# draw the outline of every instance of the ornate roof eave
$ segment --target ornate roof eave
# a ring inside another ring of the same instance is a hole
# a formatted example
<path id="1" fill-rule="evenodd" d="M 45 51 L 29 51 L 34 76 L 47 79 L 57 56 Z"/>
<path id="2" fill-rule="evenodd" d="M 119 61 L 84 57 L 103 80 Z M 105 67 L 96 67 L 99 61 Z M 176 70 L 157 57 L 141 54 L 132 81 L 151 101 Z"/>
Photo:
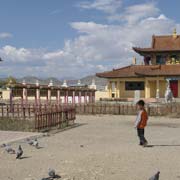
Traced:
<path id="1" fill-rule="evenodd" d="M 133 50 L 137 53 L 143 56 L 143 55 L 157 53 L 165 53 L 168 52 L 166 53 L 180 52 L 180 49 L 160 49 L 146 48 L 133 47 Z"/>

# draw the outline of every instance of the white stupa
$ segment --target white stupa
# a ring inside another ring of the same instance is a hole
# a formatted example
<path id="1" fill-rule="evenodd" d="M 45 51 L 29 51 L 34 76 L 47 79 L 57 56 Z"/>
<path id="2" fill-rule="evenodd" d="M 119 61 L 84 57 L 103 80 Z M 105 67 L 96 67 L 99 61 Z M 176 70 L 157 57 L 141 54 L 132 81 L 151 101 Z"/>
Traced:
<path id="1" fill-rule="evenodd" d="M 78 80 L 78 81 L 77 85 L 80 86 L 81 86 L 81 80 Z"/>
<path id="2" fill-rule="evenodd" d="M 97 87 L 95 83 L 95 79 L 93 77 L 92 82 L 91 86 L 90 84 L 89 87 L 91 89 L 97 89 Z"/>
<path id="3" fill-rule="evenodd" d="M 26 84 L 25 78 L 22 83 L 23 85 L 27 85 Z M 12 80 L 11 79 L 11 81 L 12 81 Z"/>
<path id="4" fill-rule="evenodd" d="M 36 86 L 39 86 L 39 80 L 36 80 L 36 84 L 35 82 Z"/>
<path id="5" fill-rule="evenodd" d="M 51 87 L 53 86 L 53 81 L 51 79 L 48 86 Z"/>
<path id="6" fill-rule="evenodd" d="M 64 80 L 62 87 L 68 87 L 67 82 L 68 81 Z"/>

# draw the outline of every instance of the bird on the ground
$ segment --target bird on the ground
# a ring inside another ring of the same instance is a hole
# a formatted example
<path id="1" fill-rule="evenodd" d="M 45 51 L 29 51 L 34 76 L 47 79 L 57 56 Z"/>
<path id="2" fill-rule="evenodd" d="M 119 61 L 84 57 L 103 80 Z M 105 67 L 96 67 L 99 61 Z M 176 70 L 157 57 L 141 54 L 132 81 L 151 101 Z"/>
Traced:
<path id="1" fill-rule="evenodd" d="M 34 140 L 33 141 L 33 146 L 37 148 L 39 148 L 39 144 L 37 138 Z"/>
<path id="2" fill-rule="evenodd" d="M 155 175 L 148 179 L 151 180 L 159 180 L 160 171 L 158 171 Z"/>
<path id="3" fill-rule="evenodd" d="M 48 172 L 49 177 L 52 178 L 56 178 L 56 175 L 55 170 L 50 168 Z"/>
<path id="4" fill-rule="evenodd" d="M 33 140 L 32 140 L 28 138 L 26 140 L 29 145 L 33 145 Z"/>
<path id="5" fill-rule="evenodd" d="M 21 145 L 19 145 L 16 155 L 16 159 L 20 159 L 22 157 L 23 153 L 23 151 Z"/>
<path id="6" fill-rule="evenodd" d="M 0 145 L 1 149 L 2 148 L 6 147 L 6 144 L 4 143 Z"/>
<path id="7" fill-rule="evenodd" d="M 15 150 L 9 145 L 4 144 L 5 151 L 10 154 L 15 154 Z"/>

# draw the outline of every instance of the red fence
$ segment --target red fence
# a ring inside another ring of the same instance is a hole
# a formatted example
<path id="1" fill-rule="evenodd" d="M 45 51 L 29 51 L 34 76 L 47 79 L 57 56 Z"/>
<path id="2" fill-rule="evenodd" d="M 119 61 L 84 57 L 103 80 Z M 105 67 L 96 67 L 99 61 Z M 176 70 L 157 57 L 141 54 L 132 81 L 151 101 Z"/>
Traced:
<path id="1" fill-rule="evenodd" d="M 13 104 L 11 105 L 7 104 L 3 104 L 5 105 L 0 105 L 0 118 L 8 118 L 18 120 L 16 121 L 23 120 L 34 121 L 34 129 L 40 130 L 42 129 L 54 127 L 62 127 L 67 126 L 74 122 L 76 115 L 75 111 L 75 107 L 68 105 L 69 106 L 51 105 L 38 105 L 30 104 L 26 106 L 22 106 L 21 104 Z"/>
<path id="2" fill-rule="evenodd" d="M 61 109 L 51 110 L 52 109 L 45 111 L 40 111 L 36 112 L 35 117 L 35 129 L 39 129 L 38 130 L 51 127 L 57 126 L 63 128 L 65 126 L 69 126 L 71 122 L 74 123 L 75 117 L 75 108 L 59 108 Z"/>

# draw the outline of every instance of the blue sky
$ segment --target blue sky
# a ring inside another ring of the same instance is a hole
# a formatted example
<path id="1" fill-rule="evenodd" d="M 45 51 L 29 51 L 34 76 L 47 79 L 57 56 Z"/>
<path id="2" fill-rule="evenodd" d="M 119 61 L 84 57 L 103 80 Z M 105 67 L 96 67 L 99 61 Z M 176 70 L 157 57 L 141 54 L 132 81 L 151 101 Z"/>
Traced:
<path id="1" fill-rule="evenodd" d="M 144 0 L 52 0 L 0 0 L 0 55 L 4 60 L 0 67 L 0 76 L 13 75 L 19 77 L 30 75 L 45 77 L 53 76 L 59 78 L 70 76 L 79 78 L 96 72 L 103 71 L 129 64 L 134 54 L 131 49 L 132 46 L 150 46 L 151 34 L 170 34 L 175 26 L 180 32 L 179 23 L 180 15 L 178 8 L 180 5 L 180 1 L 176 0 L 172 1 L 166 0 L 154 0 L 150 1 Z"/>

